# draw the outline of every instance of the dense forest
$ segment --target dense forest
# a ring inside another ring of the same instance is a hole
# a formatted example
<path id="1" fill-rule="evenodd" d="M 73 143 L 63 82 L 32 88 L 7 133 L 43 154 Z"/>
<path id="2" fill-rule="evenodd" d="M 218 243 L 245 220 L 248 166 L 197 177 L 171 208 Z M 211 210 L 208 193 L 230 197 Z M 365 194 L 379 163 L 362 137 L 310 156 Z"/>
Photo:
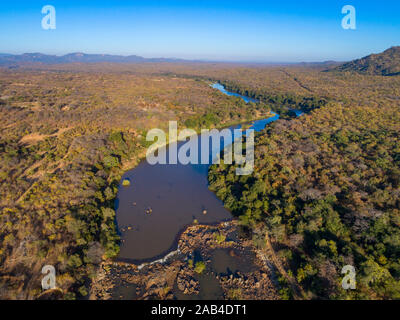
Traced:
<path id="1" fill-rule="evenodd" d="M 288 278 L 293 279 L 303 292 L 303 298 L 336 299 L 400 299 L 400 126 L 399 77 L 391 77 L 390 83 L 383 77 L 364 77 L 361 82 L 349 81 L 345 92 L 338 93 L 337 88 L 323 87 L 324 82 L 320 82 L 316 88 L 311 85 L 315 81 L 309 77 L 298 80 L 306 84 L 311 92 L 326 92 L 326 98 L 329 102 L 296 119 L 278 121 L 256 136 L 255 171 L 251 176 L 235 176 L 235 165 L 215 165 L 210 168 L 209 177 L 210 187 L 241 222 L 244 227 L 253 230 L 262 230 L 270 238 L 276 252 L 288 272 Z M 344 290 L 341 285 L 342 277 L 341 270 L 344 265 L 353 265 L 356 270 L 357 290 Z M 358 75 L 331 74 L 330 84 L 349 77 L 362 77 Z M 281 292 L 283 297 L 293 298 L 294 291 L 289 286 Z M 241 80 L 236 82 L 238 92 L 253 92 L 246 86 L 241 88 Z M 266 245 L 257 239 L 255 233 L 255 240 L 258 245 Z M 304 76 L 306 71 L 301 71 L 300 76 Z"/>

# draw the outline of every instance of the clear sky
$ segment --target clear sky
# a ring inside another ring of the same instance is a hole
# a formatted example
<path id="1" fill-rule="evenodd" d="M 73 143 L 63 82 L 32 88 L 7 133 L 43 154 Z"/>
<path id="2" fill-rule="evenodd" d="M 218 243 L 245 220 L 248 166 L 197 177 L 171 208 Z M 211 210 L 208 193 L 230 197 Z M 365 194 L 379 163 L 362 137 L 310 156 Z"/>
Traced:
<path id="1" fill-rule="evenodd" d="M 156 1 L 152 0 L 108 0 L 78 1 L 74 0 L 12 1 L 1 0 L 0 5 L 0 53 L 13 53 L 38 52 L 59 55 L 74 52 L 120 54 L 125 55 L 135 54 L 147 57 L 173 57 L 193 59 L 282 62 L 338 60 L 343 61 L 382 51 L 394 45 L 400 45 L 400 0 L 281 0 L 277 1 L 267 0 L 260 1 L 252 0 L 241 1 L 231 0 L 200 1 L 196 0 L 179 1 L 167 0 Z M 344 16 L 341 12 L 343 5 L 353 5 L 357 11 L 357 30 L 344 30 L 341 26 L 341 21 Z M 56 9 L 56 30 L 42 30 L 41 23 L 43 16 L 41 10 L 44 5 L 53 5 Z"/>

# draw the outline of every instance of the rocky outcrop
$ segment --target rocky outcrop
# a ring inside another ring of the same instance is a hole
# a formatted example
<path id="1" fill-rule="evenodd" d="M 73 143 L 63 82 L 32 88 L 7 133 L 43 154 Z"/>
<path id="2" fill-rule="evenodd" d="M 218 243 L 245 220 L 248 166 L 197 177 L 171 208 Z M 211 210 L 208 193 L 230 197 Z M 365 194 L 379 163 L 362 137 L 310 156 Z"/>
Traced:
<path id="1" fill-rule="evenodd" d="M 273 272 L 264 261 L 260 261 L 253 245 L 252 241 L 238 237 L 238 224 L 234 221 L 222 223 L 217 226 L 209 226 L 197 225 L 189 227 L 181 236 L 179 243 L 180 254 L 153 264 L 148 264 L 139 268 L 134 264 L 111 262 L 103 262 L 100 267 L 97 278 L 92 284 L 91 299 L 172 299 L 183 296 L 202 297 L 200 275 L 194 271 L 196 263 L 201 260 L 206 266 L 205 272 L 215 280 L 220 286 L 219 292 L 223 294 L 220 298 L 231 299 L 278 299 L 277 291 L 272 280 L 274 276 Z M 244 263 L 255 265 L 245 272 L 239 272 L 218 274 L 213 268 L 213 253 L 217 250 L 226 250 L 228 256 L 242 263 L 241 259 L 252 259 Z"/>
<path id="2" fill-rule="evenodd" d="M 187 295 L 190 295 L 195 294 L 195 295 L 199 294 L 200 290 L 200 285 L 198 280 L 196 280 L 193 276 L 193 272 L 191 269 L 185 268 L 179 272 L 177 279 L 177 288 L 183 293 Z"/>

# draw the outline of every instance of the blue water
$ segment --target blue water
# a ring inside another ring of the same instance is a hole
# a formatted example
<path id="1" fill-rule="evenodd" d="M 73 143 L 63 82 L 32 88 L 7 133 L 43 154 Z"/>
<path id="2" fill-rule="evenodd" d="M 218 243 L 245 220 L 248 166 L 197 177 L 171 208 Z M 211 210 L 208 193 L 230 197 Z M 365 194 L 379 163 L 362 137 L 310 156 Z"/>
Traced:
<path id="1" fill-rule="evenodd" d="M 229 96 L 233 96 L 241 98 L 247 103 L 251 102 L 254 103 L 258 103 L 259 101 L 253 98 L 252 98 L 235 93 L 227 91 L 224 86 L 218 83 L 216 83 L 211 85 L 212 88 L 216 89 L 225 94 Z M 276 115 L 274 117 L 263 120 L 255 121 L 254 125 L 252 127 L 256 132 L 264 129 L 266 125 L 279 119 L 279 115 L 275 113 L 272 114 Z M 298 117 L 304 114 L 304 112 L 300 110 L 292 109 L 291 109 L 296 115 Z"/>
<path id="2" fill-rule="evenodd" d="M 292 109 L 290 110 L 296 114 L 296 117 L 299 117 L 303 115 L 305 113 L 303 111 L 294 109 Z"/>
<path id="3" fill-rule="evenodd" d="M 235 93 L 227 91 L 224 86 L 218 83 L 214 83 L 216 84 L 210 85 L 215 89 L 216 89 L 229 96 L 233 96 L 241 98 L 247 103 L 251 102 L 256 103 L 258 103 L 258 100 L 245 96 Z"/>

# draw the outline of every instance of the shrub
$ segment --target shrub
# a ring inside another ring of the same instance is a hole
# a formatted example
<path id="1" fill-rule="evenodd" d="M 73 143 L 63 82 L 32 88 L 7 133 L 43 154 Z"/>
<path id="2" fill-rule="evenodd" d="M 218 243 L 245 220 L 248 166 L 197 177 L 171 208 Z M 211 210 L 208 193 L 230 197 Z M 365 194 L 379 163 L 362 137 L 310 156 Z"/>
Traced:
<path id="1" fill-rule="evenodd" d="M 230 289 L 228 292 L 228 298 L 231 300 L 240 300 L 241 298 L 242 292 L 240 288 L 236 288 L 234 289 Z"/>
<path id="2" fill-rule="evenodd" d="M 221 244 L 225 242 L 226 238 L 227 237 L 223 234 L 221 233 L 218 233 L 214 234 L 214 237 L 217 243 Z"/>
<path id="3" fill-rule="evenodd" d="M 87 296 L 88 294 L 87 288 L 85 286 L 81 286 L 78 291 L 83 297 Z"/>
<path id="4" fill-rule="evenodd" d="M 196 262 L 194 271 L 199 274 L 203 273 L 206 268 L 206 266 L 204 262 L 202 261 L 198 261 L 200 262 Z"/>
<path id="5" fill-rule="evenodd" d="M 119 166 L 119 162 L 118 158 L 111 156 L 105 156 L 103 160 L 104 166 L 109 169 Z"/>

